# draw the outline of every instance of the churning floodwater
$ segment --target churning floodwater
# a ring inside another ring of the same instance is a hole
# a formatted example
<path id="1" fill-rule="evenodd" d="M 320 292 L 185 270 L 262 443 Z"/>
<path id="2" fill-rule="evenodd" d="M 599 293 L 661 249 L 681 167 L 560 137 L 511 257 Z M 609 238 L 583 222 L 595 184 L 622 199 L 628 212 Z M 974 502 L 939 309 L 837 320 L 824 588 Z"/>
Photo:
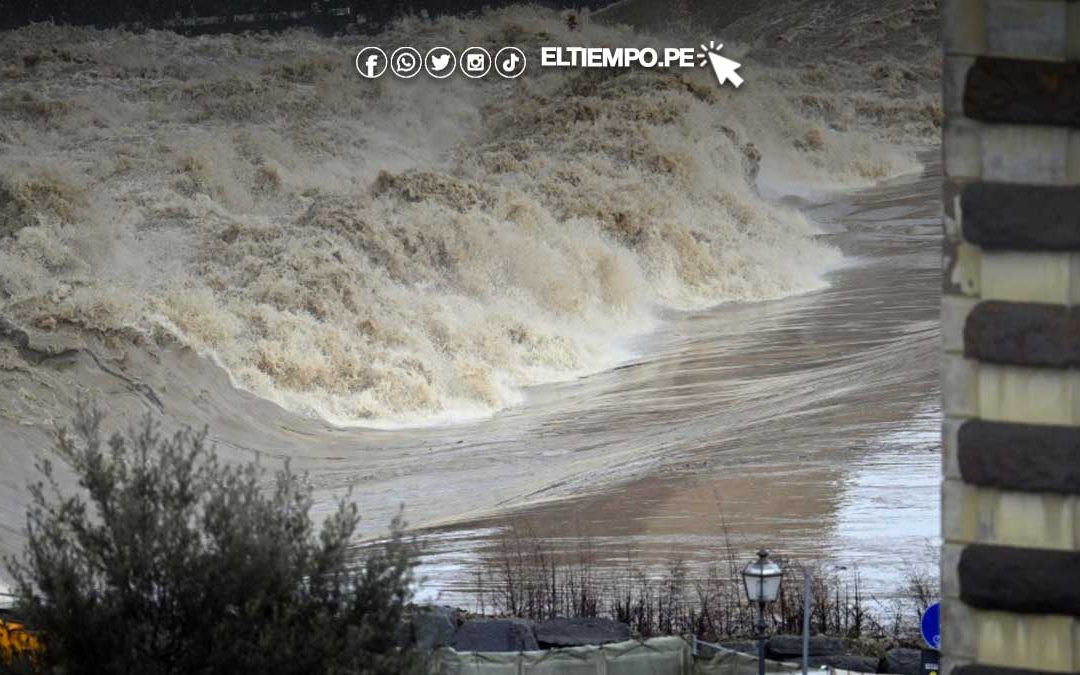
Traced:
<path id="1" fill-rule="evenodd" d="M 628 2 L 573 23 L 555 11 L 519 6 L 465 18 L 404 19 L 377 36 L 324 38 L 306 32 L 198 37 L 38 25 L 0 35 L 0 383 L 0 554 L 19 550 L 31 463 L 80 397 L 92 397 L 118 427 L 148 413 L 168 427 L 207 425 L 225 458 L 288 462 L 310 475 L 322 510 L 350 488 L 364 515 L 363 536 L 378 536 L 402 503 L 411 524 L 426 533 L 431 591 L 455 590 L 501 528 L 522 523 L 553 541 L 584 538 L 616 557 L 706 562 L 727 544 L 836 559 L 883 585 L 895 580 L 896 561 L 919 556 L 937 533 L 937 187 L 933 148 L 939 135 L 937 3 L 788 0 L 782 3 L 677 3 L 662 21 L 645 3 Z M 361 80 L 351 66 L 360 44 L 431 46 L 692 45 L 721 35 L 748 82 L 738 90 L 718 87 L 709 71 L 536 70 L 517 80 Z"/>
<path id="2" fill-rule="evenodd" d="M 595 444 L 627 448 L 627 454 L 655 462 L 655 468 L 627 484 L 588 483 L 592 472 L 583 474 L 581 484 L 553 483 L 532 496 L 578 495 L 451 528 L 430 538 L 430 586 L 449 590 L 443 599 L 456 601 L 455 588 L 471 589 L 471 571 L 497 549 L 502 526 L 548 540 L 551 549 L 572 551 L 583 541 L 602 564 L 662 569 L 677 560 L 703 571 L 726 560 L 731 549 L 745 556 L 764 545 L 786 556 L 841 566 L 876 593 L 897 592 L 907 571 L 934 567 L 939 537 L 940 432 L 937 286 L 940 276 L 939 172 L 934 160 L 926 171 L 808 208 L 849 263 L 829 276 L 829 288 L 799 297 L 756 304 L 725 306 L 675 317 L 653 338 L 647 356 L 612 372 L 545 389 L 527 409 L 507 415 L 530 427 L 524 437 L 549 433 L 560 438 L 553 445 L 571 449 Z"/>

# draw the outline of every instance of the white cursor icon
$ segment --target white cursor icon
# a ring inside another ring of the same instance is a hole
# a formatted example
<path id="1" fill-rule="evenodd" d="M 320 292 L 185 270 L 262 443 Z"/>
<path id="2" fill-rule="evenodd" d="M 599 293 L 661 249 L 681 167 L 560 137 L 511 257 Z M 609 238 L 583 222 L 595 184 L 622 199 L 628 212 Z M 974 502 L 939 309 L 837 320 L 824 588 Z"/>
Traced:
<path id="1" fill-rule="evenodd" d="M 701 50 L 699 63 L 703 67 L 706 63 L 706 57 L 714 72 L 720 85 L 730 82 L 737 88 L 745 81 L 736 71 L 741 67 L 740 63 L 720 55 L 719 51 L 724 46 L 711 41 L 709 45 L 701 45 Z"/>

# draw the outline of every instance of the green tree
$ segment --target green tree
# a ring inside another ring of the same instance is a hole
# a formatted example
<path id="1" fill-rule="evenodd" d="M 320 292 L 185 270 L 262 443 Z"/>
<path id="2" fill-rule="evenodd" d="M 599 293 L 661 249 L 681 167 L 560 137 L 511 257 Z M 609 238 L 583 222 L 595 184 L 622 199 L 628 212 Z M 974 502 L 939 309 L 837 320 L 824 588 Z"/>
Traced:
<path id="1" fill-rule="evenodd" d="M 219 461 L 204 432 L 183 431 L 166 436 L 149 417 L 125 435 L 115 434 L 103 443 L 102 414 L 83 404 L 69 429 L 58 432 L 56 452 L 73 470 L 81 489 L 65 495 L 47 458 L 37 462 L 43 479 L 32 486 L 27 522 L 28 545 L 22 558 L 6 561 L 17 586 L 17 612 L 41 637 L 45 646 L 36 671 L 67 674 L 318 673 L 407 673 L 419 668 L 416 654 L 396 647 L 395 635 L 409 596 L 415 557 L 414 545 L 404 537 L 401 516 L 393 520 L 390 539 L 358 559 L 349 543 L 360 518 L 354 505 L 343 500 L 318 529 L 310 518 L 311 489 L 287 467 L 272 477 L 256 463 L 229 465 Z"/>

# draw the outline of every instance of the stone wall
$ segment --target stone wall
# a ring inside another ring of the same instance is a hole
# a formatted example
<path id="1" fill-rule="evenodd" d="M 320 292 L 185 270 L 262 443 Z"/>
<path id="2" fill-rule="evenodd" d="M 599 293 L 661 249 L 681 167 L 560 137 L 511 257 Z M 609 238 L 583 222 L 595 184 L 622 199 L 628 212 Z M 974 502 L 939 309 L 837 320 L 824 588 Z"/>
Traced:
<path id="1" fill-rule="evenodd" d="M 945 224 L 943 306 L 944 379 L 943 480 L 943 669 L 946 675 L 1080 671 L 1080 120 L 1080 2 L 1069 0 L 944 0 Z"/>

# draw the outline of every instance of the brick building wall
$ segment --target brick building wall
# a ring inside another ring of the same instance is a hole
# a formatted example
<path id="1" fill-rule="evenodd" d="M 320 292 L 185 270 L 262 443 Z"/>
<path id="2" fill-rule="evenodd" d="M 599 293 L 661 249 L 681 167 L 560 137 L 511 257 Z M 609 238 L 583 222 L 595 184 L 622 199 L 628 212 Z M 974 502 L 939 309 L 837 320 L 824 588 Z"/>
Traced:
<path id="1" fill-rule="evenodd" d="M 1080 2 L 1071 0 L 944 0 L 944 183 L 945 238 L 942 316 L 944 352 L 943 507 L 943 671 L 948 675 L 987 675 L 1023 672 L 1080 672 L 1080 160 Z"/>

